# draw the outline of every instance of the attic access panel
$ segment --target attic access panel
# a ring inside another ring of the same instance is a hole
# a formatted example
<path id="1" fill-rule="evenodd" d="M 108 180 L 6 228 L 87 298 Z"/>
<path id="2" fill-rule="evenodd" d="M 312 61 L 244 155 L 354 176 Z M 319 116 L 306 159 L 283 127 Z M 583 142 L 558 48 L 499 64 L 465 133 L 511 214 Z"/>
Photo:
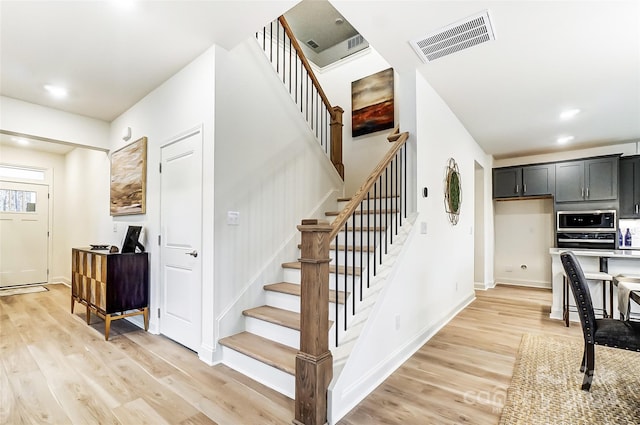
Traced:
<path id="1" fill-rule="evenodd" d="M 495 33 L 488 9 L 484 11 L 446 26 L 417 39 L 408 42 L 425 64 L 440 58 L 495 39 Z"/>

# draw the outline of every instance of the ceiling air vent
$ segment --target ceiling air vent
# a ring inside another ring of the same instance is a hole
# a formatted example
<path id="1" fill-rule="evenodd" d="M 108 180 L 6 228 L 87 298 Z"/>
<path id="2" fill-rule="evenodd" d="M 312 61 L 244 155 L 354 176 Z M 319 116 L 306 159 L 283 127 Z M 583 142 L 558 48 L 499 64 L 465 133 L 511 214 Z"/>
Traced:
<path id="1" fill-rule="evenodd" d="M 317 49 L 319 46 L 316 42 L 311 39 L 306 42 L 307 46 L 308 45 L 314 49 Z"/>
<path id="2" fill-rule="evenodd" d="M 418 39 L 412 40 L 409 42 L 416 52 L 425 63 L 431 62 L 437 59 L 454 53 L 495 39 L 495 32 L 492 26 L 489 11 L 485 11 L 449 25 Z"/>
<path id="3" fill-rule="evenodd" d="M 365 43 L 365 40 L 362 35 L 359 34 L 347 40 L 347 49 L 350 50 L 355 48 Z"/>

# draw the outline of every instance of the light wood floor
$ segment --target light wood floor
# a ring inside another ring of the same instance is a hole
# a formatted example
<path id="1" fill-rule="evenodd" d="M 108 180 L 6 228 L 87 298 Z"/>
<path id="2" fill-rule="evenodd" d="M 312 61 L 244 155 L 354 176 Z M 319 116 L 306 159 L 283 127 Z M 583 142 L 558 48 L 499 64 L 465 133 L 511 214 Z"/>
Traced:
<path id="1" fill-rule="evenodd" d="M 544 334 L 580 338 L 582 334 L 578 323 L 566 328 L 563 322 L 549 319 L 551 300 L 551 291 L 547 290 L 510 286 L 499 286 L 488 291 L 476 291 L 476 300 L 448 324 L 341 421 L 339 425 L 377 424 L 497 424 L 499 419 L 513 371 L 517 351 L 522 335 L 526 333 Z"/>
<path id="2" fill-rule="evenodd" d="M 84 307 L 77 305 L 74 316 L 69 311 L 69 288 L 63 285 L 48 285 L 49 292 L 0 297 L 0 424 L 124 424 L 290 424 L 293 416 L 293 401 L 222 365 L 210 367 L 200 361 L 194 353 L 163 337 L 148 334 L 123 320 L 112 322 L 110 342 L 104 342 L 104 322 L 93 315 L 90 327 L 84 322 Z M 579 325 L 566 329 L 561 322 L 548 320 L 551 298 L 550 291 L 512 287 L 499 287 L 490 291 L 477 293 L 478 299 L 450 323 L 341 421 L 340 425 L 365 424 L 497 424 L 510 379 L 520 338 L 526 332 L 580 337 Z"/>

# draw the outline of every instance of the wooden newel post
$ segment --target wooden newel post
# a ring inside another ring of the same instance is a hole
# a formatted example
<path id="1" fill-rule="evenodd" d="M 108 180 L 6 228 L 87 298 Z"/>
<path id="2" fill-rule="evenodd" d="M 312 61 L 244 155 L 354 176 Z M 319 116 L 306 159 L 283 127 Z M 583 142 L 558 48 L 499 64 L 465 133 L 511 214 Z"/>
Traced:
<path id="1" fill-rule="evenodd" d="M 342 161 L 342 140 L 343 114 L 344 110 L 340 106 L 335 106 L 332 108 L 330 128 L 331 126 L 331 161 L 344 181 L 344 165 Z"/>
<path id="2" fill-rule="evenodd" d="M 327 390 L 333 374 L 333 357 L 328 347 L 329 305 L 329 235 L 332 229 L 327 221 L 312 219 L 306 219 L 298 228 L 301 233 L 301 310 L 300 350 L 296 358 L 295 417 L 292 424 L 301 425 L 321 425 L 327 423 Z"/>

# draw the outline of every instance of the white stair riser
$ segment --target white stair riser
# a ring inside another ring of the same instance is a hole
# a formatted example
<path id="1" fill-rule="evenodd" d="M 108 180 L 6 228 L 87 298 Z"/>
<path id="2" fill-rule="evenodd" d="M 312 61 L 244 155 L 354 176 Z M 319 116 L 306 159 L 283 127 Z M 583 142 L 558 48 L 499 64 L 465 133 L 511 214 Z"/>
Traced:
<path id="1" fill-rule="evenodd" d="M 289 374 L 229 348 L 222 346 L 223 354 L 223 363 L 229 367 L 285 395 L 290 398 L 295 398 L 295 377 Z"/>
<path id="2" fill-rule="evenodd" d="M 404 204 L 400 206 L 400 198 L 388 198 L 376 199 L 370 198 L 368 202 L 365 196 L 364 204 L 364 208 L 368 210 L 380 209 L 381 201 L 383 206 L 388 205 L 384 203 L 388 202 L 389 209 L 400 209 L 401 206 L 404 211 Z M 346 201 L 340 201 L 336 210 L 341 211 L 347 206 L 348 202 Z M 395 205 L 397 201 L 397 206 Z"/>
<path id="3" fill-rule="evenodd" d="M 345 244 L 345 237 L 346 239 L 346 245 L 350 245 L 361 246 L 361 238 L 362 240 L 362 246 L 369 246 L 373 247 L 374 243 L 377 247 L 379 245 L 382 237 L 382 243 L 384 243 L 384 232 L 381 231 L 377 232 L 363 232 L 361 237 L 360 232 L 356 231 L 354 239 L 353 232 L 349 231 L 350 232 L 339 232 L 337 236 L 339 246 Z M 330 241 L 331 244 L 335 244 L 335 239 Z"/>
<path id="4" fill-rule="evenodd" d="M 291 283 L 300 284 L 300 270 L 294 269 L 285 268 L 283 272 L 284 280 Z M 349 288 L 351 288 L 352 282 L 354 279 L 356 285 L 359 285 L 359 277 L 357 276 L 347 275 L 347 283 Z M 336 277 L 335 273 L 330 273 L 329 278 L 329 289 L 335 289 L 335 281 Z M 344 275 L 338 274 L 338 281 L 340 290 L 344 290 Z"/>
<path id="5" fill-rule="evenodd" d="M 394 213 L 388 214 L 381 214 L 365 214 L 360 220 L 361 214 L 356 214 L 355 216 L 351 216 L 347 221 L 349 227 L 353 226 L 355 222 L 355 227 L 381 227 L 386 225 L 390 226 L 392 222 L 395 223 Z M 331 224 L 335 220 L 337 216 L 327 216 L 326 218 Z M 397 220 L 399 221 L 399 217 Z"/>
<path id="6" fill-rule="evenodd" d="M 300 335 L 299 331 L 266 321 L 256 318 L 247 316 L 245 319 L 245 330 L 251 333 L 276 342 L 298 349 L 299 347 Z"/>
<path id="7" fill-rule="evenodd" d="M 355 266 L 359 267 L 361 263 L 361 259 L 363 264 L 367 264 L 368 256 L 371 255 L 369 252 L 362 252 L 357 250 L 355 251 L 346 251 L 346 262 L 348 266 L 353 266 L 355 260 Z M 337 253 L 338 258 L 337 263 L 341 266 L 345 264 L 345 251 L 340 251 L 340 249 Z M 336 250 L 330 250 L 329 255 L 331 262 L 330 264 L 334 265 L 336 264 Z"/>
<path id="8" fill-rule="evenodd" d="M 300 313 L 300 296 L 294 295 L 272 291 L 266 291 L 266 305 L 283 309 Z M 330 318 L 334 314 L 335 308 L 335 302 L 329 302 L 329 312 Z"/>
<path id="9" fill-rule="evenodd" d="M 265 303 L 270 306 L 287 310 L 296 312 L 300 313 L 300 297 L 296 295 L 272 291 L 266 291 L 265 296 Z"/>

